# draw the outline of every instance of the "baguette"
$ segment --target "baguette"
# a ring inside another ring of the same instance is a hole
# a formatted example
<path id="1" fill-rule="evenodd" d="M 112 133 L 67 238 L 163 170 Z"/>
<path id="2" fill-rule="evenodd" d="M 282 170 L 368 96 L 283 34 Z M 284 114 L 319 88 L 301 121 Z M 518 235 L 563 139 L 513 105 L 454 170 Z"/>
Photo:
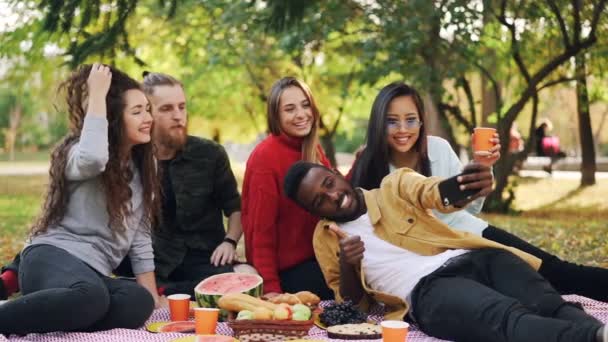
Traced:
<path id="1" fill-rule="evenodd" d="M 255 311 L 255 309 L 262 307 L 270 310 L 274 312 L 275 308 L 279 306 L 277 305 L 260 299 L 249 295 L 237 293 L 223 295 L 218 302 L 218 306 L 222 309 L 235 312 L 239 312 L 243 310 Z"/>

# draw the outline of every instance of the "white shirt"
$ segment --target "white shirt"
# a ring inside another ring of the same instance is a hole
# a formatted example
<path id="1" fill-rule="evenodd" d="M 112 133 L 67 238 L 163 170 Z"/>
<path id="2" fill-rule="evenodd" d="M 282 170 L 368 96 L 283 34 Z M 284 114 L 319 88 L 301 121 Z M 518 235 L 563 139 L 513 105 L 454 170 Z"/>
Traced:
<path id="1" fill-rule="evenodd" d="M 365 249 L 364 256 L 362 260 L 362 268 L 365 275 L 365 281 L 372 289 L 390 294 L 406 300 L 413 289 L 420 280 L 440 267 L 450 258 L 463 254 L 469 251 L 460 249 L 447 251 L 433 256 L 423 256 L 397 246 L 383 240 L 376 235 L 368 215 L 364 214 L 354 221 L 339 224 L 343 231 L 351 235 L 358 235 L 364 243 Z"/>
<path id="2" fill-rule="evenodd" d="M 461 173 L 463 166 L 453 149 L 445 139 L 434 136 L 427 136 L 427 144 L 428 156 L 430 161 L 431 175 L 446 178 L 454 176 Z M 433 210 L 433 214 L 440 220 L 453 229 L 469 232 L 482 237 L 482 231 L 489 226 L 487 222 L 475 216 L 480 213 L 485 199 L 481 197 L 469 204 L 465 209 L 451 213 L 443 213 Z M 395 169 L 394 165 L 389 165 L 389 171 L 393 172 Z"/>

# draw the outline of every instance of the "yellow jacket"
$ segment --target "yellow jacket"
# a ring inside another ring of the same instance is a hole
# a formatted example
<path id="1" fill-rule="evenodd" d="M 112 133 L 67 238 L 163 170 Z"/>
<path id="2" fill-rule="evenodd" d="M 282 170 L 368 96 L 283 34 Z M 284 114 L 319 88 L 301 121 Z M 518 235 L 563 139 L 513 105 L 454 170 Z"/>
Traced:
<path id="1" fill-rule="evenodd" d="M 363 190 L 368 214 L 377 236 L 390 243 L 421 255 L 436 255 L 448 249 L 504 248 L 519 256 L 538 271 L 542 260 L 520 250 L 497 243 L 469 233 L 453 230 L 433 216 L 430 209 L 436 209 L 442 212 L 452 212 L 459 209 L 444 206 L 437 185 L 444 179 L 436 177 L 427 178 L 409 169 L 401 169 L 385 177 L 379 188 L 368 191 Z M 315 253 L 328 286 L 334 291 L 337 300 L 341 300 L 339 289 L 340 270 L 339 263 L 339 238 L 332 232 L 324 227 L 332 221 L 321 220 L 316 227 L 313 238 Z M 360 308 L 366 311 L 372 301 L 384 303 L 386 307 L 386 319 L 403 319 L 408 310 L 408 305 L 402 298 L 370 289 L 365 282 L 365 277 L 359 266 L 358 270 L 361 277 L 361 282 L 366 294 L 359 304 Z"/>

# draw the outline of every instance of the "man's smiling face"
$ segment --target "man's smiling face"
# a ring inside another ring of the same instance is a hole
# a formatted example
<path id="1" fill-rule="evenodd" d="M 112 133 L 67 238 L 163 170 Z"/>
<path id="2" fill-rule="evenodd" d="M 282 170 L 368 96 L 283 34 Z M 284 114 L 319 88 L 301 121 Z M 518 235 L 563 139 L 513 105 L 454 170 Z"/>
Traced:
<path id="1" fill-rule="evenodd" d="M 339 222 L 345 222 L 353 220 L 358 217 L 361 199 L 359 195 L 346 179 L 342 176 L 322 167 L 314 167 L 309 170 L 300 183 L 296 196 L 297 201 L 306 209 L 315 215 Z"/>

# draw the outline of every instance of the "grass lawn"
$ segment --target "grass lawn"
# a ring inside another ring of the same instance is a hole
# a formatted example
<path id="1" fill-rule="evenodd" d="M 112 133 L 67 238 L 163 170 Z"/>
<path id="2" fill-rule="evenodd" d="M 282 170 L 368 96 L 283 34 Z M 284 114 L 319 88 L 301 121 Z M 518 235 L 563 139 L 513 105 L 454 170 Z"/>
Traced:
<path id="1" fill-rule="evenodd" d="M 579 189 L 577 180 L 550 179 L 528 179 L 518 178 L 515 207 L 523 212 L 515 215 L 484 214 L 484 218 L 496 226 L 508 230 L 542 248 L 569 260 L 587 264 L 608 267 L 608 245 L 605 240 L 608 233 L 608 180 L 600 180 L 598 184 L 592 187 Z M 38 213 L 47 180 L 46 174 L 39 176 L 0 176 L 0 265 L 8 262 L 21 248 L 29 225 Z M 234 165 L 238 181 L 242 181 L 242 166 Z"/>

